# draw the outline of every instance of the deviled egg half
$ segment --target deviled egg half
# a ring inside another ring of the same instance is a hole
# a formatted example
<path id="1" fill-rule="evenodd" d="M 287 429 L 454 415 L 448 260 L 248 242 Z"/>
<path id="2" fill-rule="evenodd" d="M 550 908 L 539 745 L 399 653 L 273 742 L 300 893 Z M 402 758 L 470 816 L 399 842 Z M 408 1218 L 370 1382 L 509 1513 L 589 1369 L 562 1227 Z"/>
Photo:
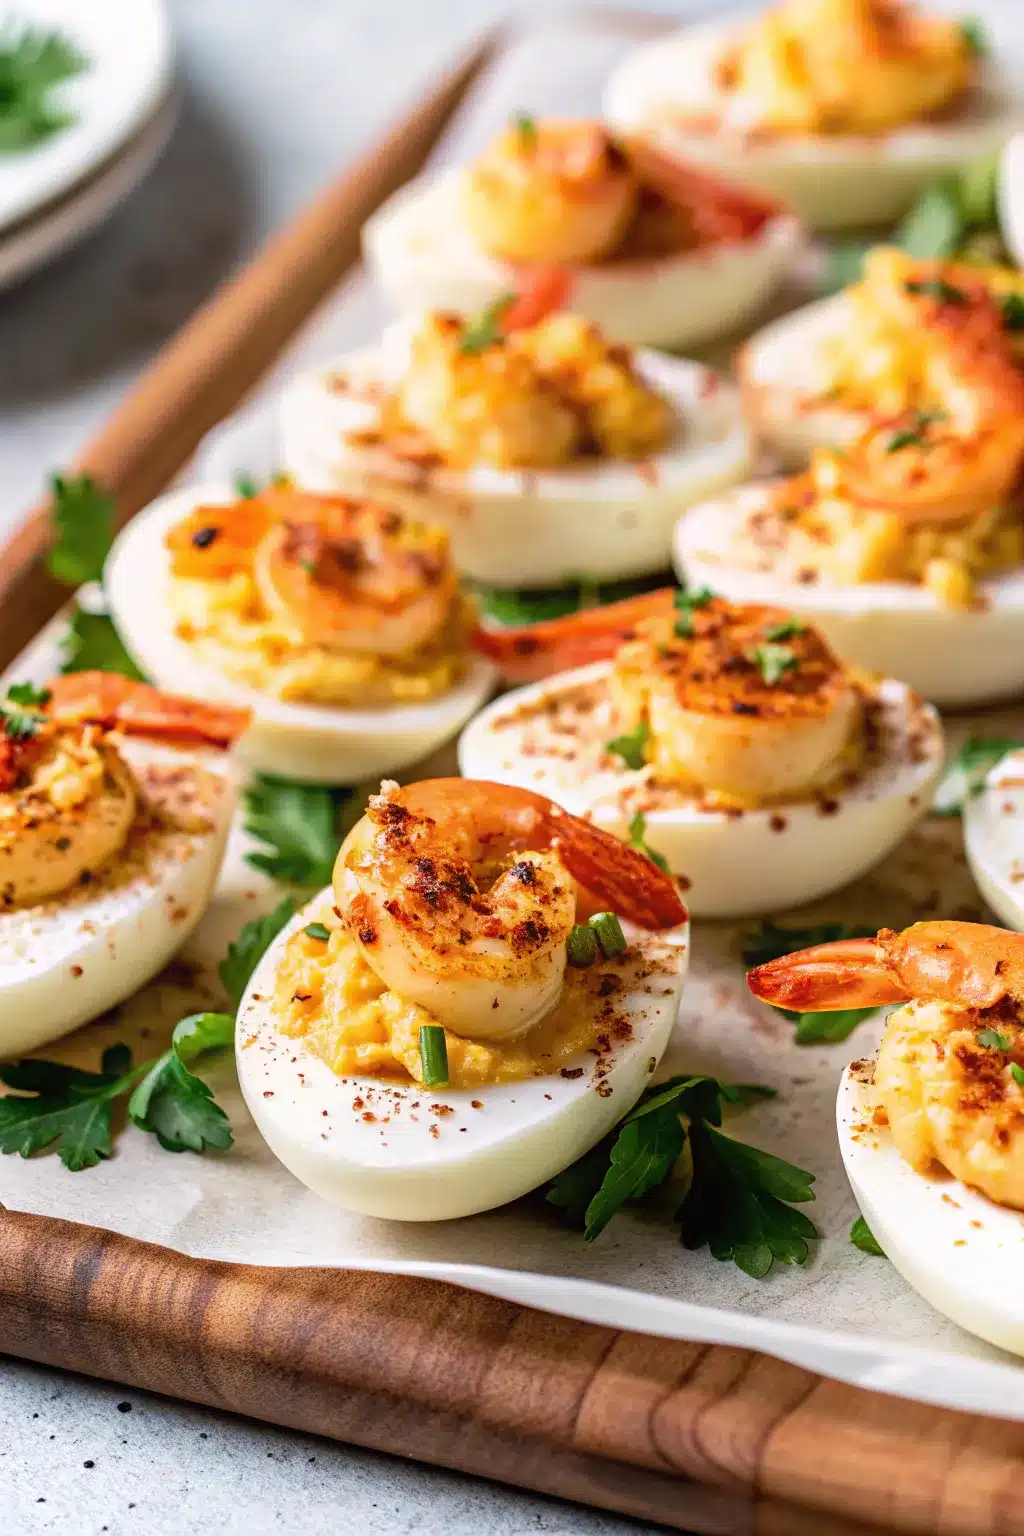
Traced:
<path id="1" fill-rule="evenodd" d="M 523 310 L 516 300 L 501 313 L 468 323 L 451 314 L 429 314 L 416 330 L 394 329 L 377 348 L 342 357 L 334 368 L 300 378 L 285 391 L 281 409 L 283 466 L 301 484 L 315 490 L 374 497 L 449 529 L 458 570 L 475 580 L 501 587 L 553 585 L 579 579 L 619 579 L 663 570 L 670 556 L 672 526 L 679 513 L 715 488 L 734 484 L 749 469 L 754 451 L 735 386 L 698 363 L 612 346 L 594 326 L 574 314 L 556 314 L 534 324 L 518 324 Z"/>
<path id="2" fill-rule="evenodd" d="M 682 162 L 708 165 L 733 180 L 749 183 L 791 204 L 813 227 L 823 229 L 887 223 L 898 217 L 935 176 L 998 148 L 1022 116 L 1019 85 L 986 51 L 977 26 L 894 0 L 784 0 L 749 21 L 699 24 L 639 46 L 615 69 L 605 95 L 605 114 L 614 132 L 645 141 Z"/>
<path id="3" fill-rule="evenodd" d="M 420 178 L 396 192 L 364 225 L 363 244 L 368 265 L 388 297 L 403 311 L 444 310 L 471 316 L 519 285 L 530 269 L 559 269 L 563 305 L 601 326 L 611 340 L 636 345 L 688 348 L 739 326 L 763 305 L 783 279 L 802 235 L 796 218 L 760 194 L 726 185 L 704 172 L 668 160 L 646 145 L 632 149 L 594 121 L 534 118 L 520 114 L 469 167 Z"/>
<path id="4" fill-rule="evenodd" d="M 902 683 L 856 676 L 841 664 L 814 628 L 778 607 L 735 606 L 705 593 L 659 593 L 529 629 L 481 634 L 479 643 L 509 672 L 544 671 L 589 655 L 614 655 L 507 694 L 471 721 L 458 743 L 462 772 L 535 789 L 651 852 L 686 881 L 687 902 L 696 917 L 729 917 L 778 911 L 838 889 L 880 861 L 927 810 L 943 756 L 942 731 L 935 712 Z"/>
<path id="5" fill-rule="evenodd" d="M 940 1311 L 971 1332 L 1004 1349 L 1024 1355 L 1024 1307 L 1020 1292 L 1021 1214 L 1024 1209 L 1024 936 L 981 924 L 939 921 L 918 923 L 900 933 L 883 929 L 875 939 L 847 940 L 786 956 L 756 969 L 748 978 L 755 995 L 778 1006 L 816 1011 L 903 1004 L 889 1015 L 876 1061 L 856 1061 L 847 1068 L 838 1093 L 837 1118 L 841 1151 L 852 1190 L 875 1239 L 909 1284 Z"/>
<path id="6" fill-rule="evenodd" d="M 902 320 L 922 386 L 918 402 L 895 413 L 882 413 L 847 449 L 817 450 L 805 475 L 748 485 L 692 510 L 681 519 L 676 536 L 676 567 L 688 584 L 709 586 L 734 601 L 775 601 L 817 625 L 843 658 L 873 671 L 899 676 L 935 703 L 952 706 L 1011 697 L 1024 690 L 1024 537 L 1020 477 L 1024 448 L 1024 381 L 999 306 L 983 281 L 924 278 L 903 283 L 889 295 Z"/>
<path id="7" fill-rule="evenodd" d="M 966 797 L 962 811 L 965 850 L 973 877 L 985 901 L 999 919 L 1013 930 L 1024 931 L 1024 748 L 1009 750 L 989 771 L 979 792 Z"/>
<path id="8" fill-rule="evenodd" d="M 1024 275 L 1008 267 L 918 260 L 890 247 L 874 247 L 865 257 L 861 279 L 840 293 L 815 302 L 768 324 L 748 341 L 737 355 L 736 368 L 749 418 L 760 440 L 773 449 L 787 467 L 803 468 L 818 447 L 848 447 L 879 418 L 935 406 L 936 353 L 943 345 L 934 325 L 929 332 L 913 299 L 922 286 L 969 294 L 981 283 L 1003 312 L 1007 342 L 1019 364 L 1024 360 Z"/>
<path id="9" fill-rule="evenodd" d="M 83 672 L 59 678 L 46 690 L 15 683 L 0 704 L 0 1056 L 12 1057 L 47 1043 L 119 1003 L 156 975 L 186 940 L 205 909 L 217 877 L 235 801 L 236 777 L 227 750 L 246 725 L 245 712 L 197 704 L 113 674 Z"/>
<path id="10" fill-rule="evenodd" d="M 447 532 L 390 508 L 336 496 L 313 496 L 281 484 L 242 501 L 227 485 L 209 485 L 173 491 L 136 516 L 119 535 L 105 567 L 104 585 L 118 631 L 142 669 L 160 684 L 248 709 L 252 720 L 239 745 L 244 760 L 259 771 L 313 782 L 342 783 L 397 770 L 444 744 L 486 699 L 493 685 L 494 671 L 468 648 L 469 613 L 452 563 Z"/>
<path id="11" fill-rule="evenodd" d="M 284 929 L 259 963 L 237 1015 L 238 1076 L 249 1109 L 271 1149 L 299 1179 L 330 1202 L 371 1216 L 416 1221 L 449 1219 L 489 1209 L 525 1194 L 584 1154 L 634 1104 L 655 1071 L 675 1023 L 688 957 L 688 920 L 675 883 L 643 857 L 539 796 L 497 785 L 452 779 L 383 786 L 340 850 L 333 883 Z"/>

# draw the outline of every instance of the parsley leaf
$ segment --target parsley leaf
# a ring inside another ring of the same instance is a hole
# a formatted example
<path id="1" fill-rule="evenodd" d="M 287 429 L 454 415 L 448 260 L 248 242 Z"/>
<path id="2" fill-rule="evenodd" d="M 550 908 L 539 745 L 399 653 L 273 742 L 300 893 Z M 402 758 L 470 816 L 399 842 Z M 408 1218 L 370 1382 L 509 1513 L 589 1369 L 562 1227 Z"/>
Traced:
<path id="1" fill-rule="evenodd" d="M 80 586 L 87 582 L 100 580 L 105 560 L 113 541 L 115 508 L 113 499 L 88 475 L 66 478 L 55 474 L 51 480 L 53 496 L 51 507 L 54 539 L 48 558 L 48 569 L 57 580 L 71 586 Z"/>
<path id="2" fill-rule="evenodd" d="M 1011 1062 L 1009 1068 L 1011 1075 L 1018 1086 L 1024 1087 L 1024 1069 L 1017 1062 Z"/>
<path id="3" fill-rule="evenodd" d="M 354 790 L 304 784 L 258 775 L 244 795 L 244 825 L 246 832 L 265 845 L 267 850 L 247 853 L 246 859 L 249 864 L 276 879 L 293 883 L 321 887 L 329 883 L 342 837 L 340 814 L 344 806 L 350 809 L 360 804 Z"/>
<path id="4" fill-rule="evenodd" d="M 877 1241 L 863 1216 L 858 1216 L 850 1228 L 849 1238 L 851 1243 L 865 1253 L 875 1256 L 886 1257 L 884 1251 Z"/>
<path id="5" fill-rule="evenodd" d="M 13 684 L 8 690 L 6 699 L 0 702 L 0 722 L 4 733 L 11 741 L 26 741 L 37 734 L 42 718 L 39 712 L 51 697 L 50 690 L 37 688 L 31 683 Z"/>
<path id="6" fill-rule="evenodd" d="M 1008 1037 L 1001 1032 L 992 1028 L 985 1028 L 979 1032 L 976 1038 L 979 1044 L 986 1048 L 1007 1052 L 1011 1049 L 1011 1043 Z"/>
<path id="7" fill-rule="evenodd" d="M 964 224 L 954 179 L 944 177 L 924 191 L 916 203 L 903 218 L 896 231 L 895 242 L 908 255 L 921 260 L 945 259 L 954 255 L 964 234 Z M 931 288 L 948 286 L 939 284 L 907 285 L 909 292 L 926 292 Z"/>
<path id="8" fill-rule="evenodd" d="M 534 116 L 525 112 L 517 112 L 513 120 L 516 131 L 520 138 L 527 147 L 531 148 L 536 144 L 537 136 L 537 124 Z"/>
<path id="9" fill-rule="evenodd" d="M 912 418 L 909 425 L 892 433 L 885 446 L 886 454 L 892 454 L 910 446 L 927 447 L 927 430 L 933 423 L 944 419 L 945 412 L 919 410 L 912 413 Z"/>
<path id="10" fill-rule="evenodd" d="M 860 278 L 864 258 L 872 243 L 864 240 L 850 239 L 835 242 L 827 250 L 825 268 L 819 280 L 819 291 L 824 295 L 831 295 L 854 283 Z"/>
<path id="11" fill-rule="evenodd" d="M 40 688 L 29 682 L 11 685 L 8 689 L 7 697 L 13 704 L 42 708 L 49 702 L 52 695 L 50 690 L 46 688 Z"/>
<path id="12" fill-rule="evenodd" d="M 757 667 L 766 686 L 773 686 L 780 682 L 786 673 L 798 666 L 798 659 L 790 646 L 768 641 L 744 651 L 745 658 Z"/>
<path id="13" fill-rule="evenodd" d="M 473 587 L 481 615 L 498 624 L 519 627 L 572 614 L 586 606 L 605 605 L 669 585 L 673 577 L 660 572 L 649 576 L 613 582 L 594 583 L 579 581 L 552 588 L 503 589 L 476 583 Z"/>
<path id="14" fill-rule="evenodd" d="M 644 855 L 664 873 L 670 873 L 668 861 L 664 855 L 649 846 L 645 840 L 646 828 L 646 819 L 642 812 L 637 812 L 629 823 L 628 831 L 629 845 Z"/>
<path id="15" fill-rule="evenodd" d="M 631 733 L 621 735 L 608 741 L 605 747 L 606 751 L 619 757 L 627 768 L 634 770 L 642 769 L 646 763 L 645 748 L 651 736 L 650 725 L 643 719 Z"/>
<path id="16" fill-rule="evenodd" d="M 704 586 L 693 590 L 682 588 L 676 590 L 674 597 L 674 604 L 677 614 L 674 633 L 679 638 L 690 638 L 693 634 L 693 612 L 707 606 L 716 597 L 710 588 Z"/>
<path id="17" fill-rule="evenodd" d="M 689 1139 L 692 1162 L 691 1179 L 679 1213 L 684 1244 L 692 1248 L 709 1244 L 716 1258 L 731 1258 L 749 1274 L 761 1277 L 774 1261 L 804 1263 L 808 1255 L 808 1242 L 818 1235 L 808 1217 L 791 1209 L 791 1203 L 811 1200 L 813 1176 L 772 1155 L 735 1141 L 715 1128 L 721 1123 L 723 1103 L 744 1103 L 749 1097 L 770 1095 L 773 1091 L 756 1085 L 732 1086 L 707 1077 L 677 1078 L 647 1091 L 616 1130 L 553 1181 L 546 1196 L 575 1225 L 583 1225 L 586 1241 L 593 1241 L 623 1205 L 646 1195 L 669 1179 Z"/>
<path id="18" fill-rule="evenodd" d="M 790 619 L 765 630 L 765 638 L 769 641 L 784 641 L 797 637 L 805 632 L 806 626 L 795 619 Z"/>
<path id="19" fill-rule="evenodd" d="M 103 613 L 91 613 L 78 607 L 71 617 L 67 629 L 61 639 L 61 672 L 65 674 L 79 671 L 94 670 L 118 673 L 138 681 L 147 681 L 145 675 L 136 665 L 124 646 L 111 619 Z"/>
<path id="20" fill-rule="evenodd" d="M 904 285 L 907 292 L 913 295 L 933 298 L 940 303 L 956 306 L 964 306 L 968 301 L 962 290 L 942 279 L 928 279 L 919 281 L 913 280 L 907 281 Z"/>
<path id="21" fill-rule="evenodd" d="M 255 478 L 243 471 L 234 476 L 234 488 L 238 496 L 244 499 L 253 499 L 259 494 L 259 488 Z"/>
<path id="22" fill-rule="evenodd" d="M 9 24 L 0 31 L 0 152 L 20 151 L 54 134 L 74 122 L 73 115 L 52 105 L 48 98 L 54 88 L 84 71 L 89 64 L 86 58 L 63 34 L 30 27 L 17 28 Z"/>
<path id="23" fill-rule="evenodd" d="M 812 1200 L 814 1175 L 768 1153 L 732 1139 L 703 1120 L 691 1122 L 689 1133 L 692 1167 L 691 1183 L 679 1212 L 684 1246 L 693 1250 L 706 1244 L 715 1259 L 732 1261 L 751 1278 L 763 1278 L 775 1262 L 804 1264 L 809 1256 L 808 1242 L 819 1236 L 809 1217 L 791 1206 Z"/>
<path id="24" fill-rule="evenodd" d="M 137 1127 L 155 1135 L 163 1149 L 172 1152 L 192 1151 L 200 1154 L 210 1147 L 223 1149 L 232 1145 L 232 1134 L 225 1112 L 216 1104 L 209 1086 L 187 1069 L 186 1061 L 208 1050 L 227 1048 L 233 1042 L 234 1018 L 231 1014 L 206 1012 L 185 1017 L 176 1025 L 170 1048 L 154 1061 L 132 1093 L 127 1110 L 128 1116 Z"/>
<path id="25" fill-rule="evenodd" d="M 932 804 L 932 813 L 941 816 L 959 815 L 967 801 L 982 790 L 987 775 L 1009 752 L 1024 749 L 1024 742 L 998 738 L 979 738 L 971 737 L 961 748 L 957 755 L 946 766 L 938 782 Z"/>
<path id="26" fill-rule="evenodd" d="M 1017 293 L 1009 293 L 1002 298 L 1001 303 L 1002 320 L 1005 329 L 1014 332 L 1024 330 L 1024 295 Z"/>
<path id="27" fill-rule="evenodd" d="M 985 55 L 989 49 L 988 39 L 982 21 L 976 17 L 965 17 L 960 20 L 959 25 L 960 34 L 968 53 L 975 58 Z"/>
<path id="28" fill-rule="evenodd" d="M 745 966 L 754 967 L 805 948 L 842 939 L 873 936 L 875 930 L 841 923 L 824 923 L 803 928 L 786 928 L 764 919 L 758 929 L 744 935 L 742 956 Z M 877 1010 L 870 1008 L 857 1008 L 842 1010 L 798 1013 L 779 1008 L 778 1012 L 795 1022 L 794 1040 L 797 1044 L 836 1043 L 846 1039 L 859 1024 Z"/>
<path id="29" fill-rule="evenodd" d="M 227 954 L 219 966 L 218 973 L 226 991 L 236 1007 L 240 1003 L 249 980 L 270 943 L 291 919 L 296 909 L 291 897 L 285 897 L 271 912 L 246 922 L 235 939 L 230 943 Z"/>
<path id="30" fill-rule="evenodd" d="M 459 345 L 460 352 L 465 355 L 475 355 L 500 342 L 502 338 L 499 322 L 503 314 L 515 300 L 515 293 L 505 293 L 488 305 L 478 317 L 466 324 Z"/>
<path id="31" fill-rule="evenodd" d="M 129 1071 L 131 1053 L 119 1045 L 104 1053 L 100 1072 L 88 1072 L 59 1063 L 31 1059 L 0 1066 L 0 1083 L 30 1097 L 0 1097 L 0 1152 L 27 1157 L 54 1145 L 63 1165 L 74 1173 L 94 1166 L 111 1154 L 111 1119 L 113 1102 L 133 1084 L 136 1075 Z"/>

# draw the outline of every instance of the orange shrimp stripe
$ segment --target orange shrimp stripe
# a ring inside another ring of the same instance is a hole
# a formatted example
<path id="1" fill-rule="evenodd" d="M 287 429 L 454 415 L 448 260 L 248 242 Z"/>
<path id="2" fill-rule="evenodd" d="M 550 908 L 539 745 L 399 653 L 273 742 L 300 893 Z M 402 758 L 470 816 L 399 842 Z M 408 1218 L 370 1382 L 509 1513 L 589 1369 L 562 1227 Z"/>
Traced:
<path id="1" fill-rule="evenodd" d="M 94 723 L 132 735 L 148 736 L 173 741 L 199 743 L 227 749 L 238 739 L 249 724 L 250 714 L 248 710 L 204 703 L 182 696 L 166 693 L 150 685 L 115 674 L 98 671 L 85 671 L 58 677 L 50 685 L 49 717 L 58 723 Z"/>

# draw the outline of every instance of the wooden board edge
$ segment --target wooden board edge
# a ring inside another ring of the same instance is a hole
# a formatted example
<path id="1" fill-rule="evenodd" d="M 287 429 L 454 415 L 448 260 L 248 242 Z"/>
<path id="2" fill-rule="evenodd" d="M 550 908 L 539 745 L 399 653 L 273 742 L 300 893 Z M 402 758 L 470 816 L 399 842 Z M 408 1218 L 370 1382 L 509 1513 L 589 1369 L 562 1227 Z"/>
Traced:
<path id="1" fill-rule="evenodd" d="M 0 1351 L 588 1503 L 710 1536 L 942 1530 L 945 1536 L 1013 1536 L 1024 1528 L 1017 1486 L 1024 1449 L 1024 1426 L 933 1408 L 838 1384 L 756 1352 L 625 1333 L 537 1311 L 440 1282 L 373 1272 L 248 1266 L 202 1260 L 93 1227 L 0 1209 Z"/>
<path id="2" fill-rule="evenodd" d="M 267 242 L 241 270 L 218 287 L 181 330 L 157 355 L 72 468 L 91 475 L 116 498 L 119 522 L 124 522 L 162 491 L 191 456 L 203 436 L 237 405 L 273 364 L 301 326 L 358 261 L 361 225 L 386 197 L 419 170 L 468 90 L 501 43 L 501 29 L 483 35 L 386 134 L 353 162 L 345 173 Z M 45 571 L 45 555 L 50 539 L 49 505 L 35 506 L 0 545 L 0 667 L 6 667 L 54 614 L 68 594 Z"/>

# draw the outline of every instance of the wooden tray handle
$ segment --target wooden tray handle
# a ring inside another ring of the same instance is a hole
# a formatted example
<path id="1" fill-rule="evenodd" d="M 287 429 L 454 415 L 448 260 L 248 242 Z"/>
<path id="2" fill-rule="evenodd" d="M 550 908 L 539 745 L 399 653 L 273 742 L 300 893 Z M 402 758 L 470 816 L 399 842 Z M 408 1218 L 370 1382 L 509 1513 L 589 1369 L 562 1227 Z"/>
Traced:
<path id="1" fill-rule="evenodd" d="M 203 435 L 236 406 L 358 259 L 361 226 L 383 199 L 420 169 L 448 119 L 496 47 L 495 34 L 479 41 L 391 131 L 258 253 L 238 274 L 220 286 L 142 375 L 125 401 L 81 454 L 76 467 L 91 474 L 117 498 L 119 519 L 123 522 L 159 493 L 191 456 Z M 0 548 L 0 666 L 6 666 L 56 611 L 67 594 L 47 576 L 42 560 L 49 542 L 48 507 L 34 508 Z"/>

